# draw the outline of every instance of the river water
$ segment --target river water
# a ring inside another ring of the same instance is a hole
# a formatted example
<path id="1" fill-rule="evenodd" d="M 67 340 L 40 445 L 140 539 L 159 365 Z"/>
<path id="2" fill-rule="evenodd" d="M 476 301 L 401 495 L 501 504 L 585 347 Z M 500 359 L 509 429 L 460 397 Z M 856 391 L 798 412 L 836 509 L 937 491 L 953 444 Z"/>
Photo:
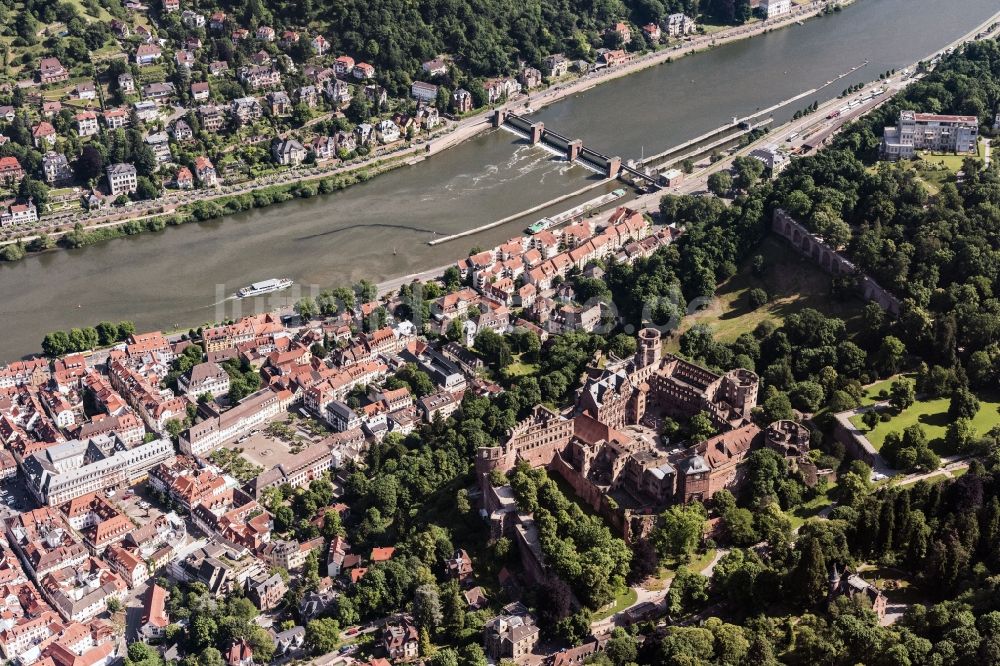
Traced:
<path id="1" fill-rule="evenodd" d="M 536 218 L 601 194 L 600 188 L 546 211 L 470 237 L 432 247 L 427 240 L 481 225 L 578 189 L 600 177 L 579 166 L 570 166 L 541 147 L 532 147 L 506 130 L 493 130 L 413 166 L 401 168 L 338 193 L 286 203 L 205 223 L 191 224 L 69 251 L 50 252 L 0 267 L 0 360 L 11 360 L 36 351 L 43 335 L 50 330 L 95 324 L 102 320 L 133 319 L 140 330 L 194 326 L 247 312 L 251 304 L 221 300 L 244 284 L 271 277 L 290 277 L 303 292 L 368 279 L 378 281 L 430 269 L 464 255 L 472 245 L 492 246 L 516 234 Z M 728 122 L 815 88 L 820 90 L 773 113 L 778 124 L 800 108 L 835 97 L 850 84 L 873 79 L 886 70 L 902 68 L 958 38 L 997 11 L 996 0 L 861 0 L 842 12 L 698 54 L 612 81 L 547 107 L 535 114 L 546 126 L 568 136 L 582 138 L 589 147 L 627 159 L 656 153 Z M 867 59 L 871 64 L 828 86 L 823 85 Z"/>

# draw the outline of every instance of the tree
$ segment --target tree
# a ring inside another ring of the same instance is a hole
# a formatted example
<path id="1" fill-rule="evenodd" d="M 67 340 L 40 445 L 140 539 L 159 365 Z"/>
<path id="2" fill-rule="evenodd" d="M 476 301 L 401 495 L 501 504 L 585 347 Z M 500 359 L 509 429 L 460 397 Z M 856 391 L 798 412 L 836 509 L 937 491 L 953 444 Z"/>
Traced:
<path id="1" fill-rule="evenodd" d="M 487 666 L 488 662 L 482 647 L 476 642 L 469 642 L 458 651 L 458 662 L 459 666 Z"/>
<path id="2" fill-rule="evenodd" d="M 103 154 L 94 145 L 85 145 L 74 164 L 74 171 L 77 178 L 83 182 L 95 181 L 100 179 L 103 175 L 105 163 Z"/>
<path id="3" fill-rule="evenodd" d="M 877 360 L 878 366 L 883 376 L 887 376 L 895 374 L 901 369 L 903 360 L 906 354 L 906 348 L 902 341 L 895 337 L 890 335 L 885 337 L 877 353 Z"/>
<path id="4" fill-rule="evenodd" d="M 789 574 L 789 588 L 797 598 L 800 604 L 805 607 L 814 607 L 826 599 L 828 579 L 829 574 L 826 561 L 819 541 L 813 537 L 805 541 L 800 551 L 799 561 Z"/>
<path id="5" fill-rule="evenodd" d="M 769 300 L 768 293 L 763 289 L 758 287 L 750 289 L 747 293 L 747 299 L 749 306 L 753 309 L 757 309 L 766 304 Z"/>
<path id="6" fill-rule="evenodd" d="M 340 627 L 338 621 L 330 618 L 318 618 L 307 623 L 305 640 L 308 647 L 315 656 L 331 652 L 337 648 L 340 642 Z"/>
<path id="7" fill-rule="evenodd" d="M 906 379 L 898 379 L 891 382 L 889 394 L 890 394 L 889 401 L 896 410 L 901 411 L 911 406 L 915 400 L 915 391 L 914 384 L 910 381 Z"/>
<path id="8" fill-rule="evenodd" d="M 793 418 L 794 414 L 788 394 L 772 389 L 759 409 L 760 416 L 763 423 L 772 423 L 779 420 L 788 420 Z"/>
<path id="9" fill-rule="evenodd" d="M 614 666 L 624 666 L 636 661 L 638 650 L 637 640 L 620 627 L 615 627 L 612 632 L 611 637 L 605 645 L 605 652 Z"/>
<path id="10" fill-rule="evenodd" d="M 18 191 L 19 198 L 23 200 L 33 199 L 39 211 L 39 215 L 48 203 L 49 195 L 49 186 L 26 175 L 21 181 Z"/>
<path id="11" fill-rule="evenodd" d="M 973 419 L 980 409 L 980 403 L 976 396 L 970 391 L 964 388 L 958 388 L 953 391 L 951 397 L 948 412 L 949 418 L 954 420 L 959 419 Z"/>
<path id="12" fill-rule="evenodd" d="M 667 610 L 670 616 L 674 618 L 694 612 L 700 608 L 708 599 L 708 591 L 709 579 L 697 572 L 692 571 L 685 566 L 681 566 L 677 570 L 666 597 Z"/>
<path id="13" fill-rule="evenodd" d="M 687 427 L 689 439 L 693 442 L 700 442 L 707 439 L 716 433 L 715 427 L 707 413 L 702 411 L 694 415 L 690 420 Z"/>
<path id="14" fill-rule="evenodd" d="M 708 190 L 713 194 L 719 197 L 725 197 L 733 188 L 734 181 L 732 175 L 726 171 L 717 171 L 709 176 L 707 182 Z"/>
<path id="15" fill-rule="evenodd" d="M 98 324 L 96 328 L 98 335 L 100 345 L 105 346 L 110 345 L 118 341 L 120 333 L 118 325 L 112 322 L 104 321 Z"/>
<path id="16" fill-rule="evenodd" d="M 435 585 L 428 583 L 415 588 L 413 602 L 413 617 L 418 626 L 432 632 L 441 624 L 443 617 L 438 589 Z"/>
<path id="17" fill-rule="evenodd" d="M 752 186 L 756 184 L 764 172 L 765 166 L 762 161 L 752 157 L 742 156 L 738 156 L 733 161 L 734 182 L 737 187 L 742 190 L 749 190 Z"/>
<path id="18" fill-rule="evenodd" d="M 880 417 L 878 412 L 876 409 L 872 408 L 862 414 L 861 418 L 866 428 L 870 431 L 874 429 L 880 421 Z"/>
<path id="19" fill-rule="evenodd" d="M 317 315 L 318 311 L 315 301 L 309 297 L 304 297 L 293 306 L 297 314 L 304 319 L 309 320 Z"/>
<path id="20" fill-rule="evenodd" d="M 968 453 L 976 439 L 976 431 L 970 419 L 964 417 L 960 417 L 948 425 L 945 437 L 945 442 L 949 449 L 957 453 Z"/>
<path id="21" fill-rule="evenodd" d="M 661 514 L 651 535 L 650 540 L 660 557 L 671 557 L 679 559 L 688 559 L 698 545 L 703 532 L 705 517 L 704 507 L 699 503 L 676 505 L 669 508 Z"/>
<path id="22" fill-rule="evenodd" d="M 723 519 L 726 531 L 731 541 L 736 545 L 747 546 L 755 544 L 759 539 L 754 527 L 754 515 L 750 510 L 743 508 L 732 508 L 723 515 Z"/>

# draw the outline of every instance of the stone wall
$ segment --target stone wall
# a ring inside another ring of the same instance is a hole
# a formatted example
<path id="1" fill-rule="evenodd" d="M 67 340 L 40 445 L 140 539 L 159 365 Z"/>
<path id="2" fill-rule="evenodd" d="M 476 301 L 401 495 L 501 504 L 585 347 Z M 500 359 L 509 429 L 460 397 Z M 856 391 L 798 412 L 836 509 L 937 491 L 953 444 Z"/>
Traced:
<path id="1" fill-rule="evenodd" d="M 898 299 L 882 287 L 870 277 L 860 272 L 852 262 L 827 245 L 821 238 L 813 234 L 782 209 L 776 209 L 772 221 L 772 230 L 784 238 L 801 254 L 810 259 L 821 269 L 834 276 L 857 276 L 859 281 L 858 286 L 862 296 L 866 300 L 874 302 L 891 314 L 898 315 L 900 311 L 900 305 Z"/>

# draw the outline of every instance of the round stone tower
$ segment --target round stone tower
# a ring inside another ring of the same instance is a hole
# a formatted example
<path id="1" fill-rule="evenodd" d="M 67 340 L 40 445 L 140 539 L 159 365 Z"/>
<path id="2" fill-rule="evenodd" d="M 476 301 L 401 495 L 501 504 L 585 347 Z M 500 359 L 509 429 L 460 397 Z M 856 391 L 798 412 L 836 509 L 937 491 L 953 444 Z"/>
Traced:
<path id="1" fill-rule="evenodd" d="M 639 331 L 636 356 L 636 364 L 637 368 L 643 368 L 658 364 L 661 357 L 661 333 L 657 329 L 651 328 L 644 328 Z"/>

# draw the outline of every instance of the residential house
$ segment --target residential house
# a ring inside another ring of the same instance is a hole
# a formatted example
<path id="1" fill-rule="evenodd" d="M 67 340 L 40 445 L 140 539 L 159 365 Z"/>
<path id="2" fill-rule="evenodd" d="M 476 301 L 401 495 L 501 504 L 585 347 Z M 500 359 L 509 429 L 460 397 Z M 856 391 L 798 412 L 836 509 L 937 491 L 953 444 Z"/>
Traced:
<path id="1" fill-rule="evenodd" d="M 140 44 L 137 48 L 135 55 L 136 63 L 140 66 L 147 66 L 155 63 L 161 58 L 162 54 L 160 47 L 154 44 Z"/>
<path id="2" fill-rule="evenodd" d="M 419 102 L 426 103 L 433 103 L 436 99 L 438 91 L 438 86 L 436 85 L 419 81 L 414 81 L 411 86 L 411 96 Z"/>
<path id="3" fill-rule="evenodd" d="M 310 43 L 313 50 L 317 56 L 323 56 L 329 49 L 329 44 L 325 38 L 321 35 L 318 35 L 312 39 Z"/>
<path id="4" fill-rule="evenodd" d="M 301 87 L 297 90 L 296 95 L 298 102 L 304 104 L 310 108 L 314 108 L 319 102 L 319 91 L 317 87 L 313 85 L 307 85 Z"/>
<path id="5" fill-rule="evenodd" d="M 54 83 L 64 81 L 69 78 L 69 72 L 63 66 L 57 57 L 48 57 L 40 59 L 39 70 L 39 79 L 42 84 Z"/>
<path id="6" fill-rule="evenodd" d="M 225 12 L 218 11 L 211 14 L 209 21 L 209 29 L 215 32 L 220 32 L 224 30 L 227 16 Z"/>
<path id="7" fill-rule="evenodd" d="M 209 65 L 209 71 L 210 75 L 218 77 L 221 76 L 229 71 L 229 67 L 227 61 L 212 61 Z"/>
<path id="8" fill-rule="evenodd" d="M 647 40 L 655 45 L 660 42 L 662 35 L 662 31 L 659 25 L 654 23 L 650 23 L 643 26 L 642 30 Z"/>
<path id="9" fill-rule="evenodd" d="M 409 617 L 403 616 L 397 619 L 386 622 L 382 629 L 380 644 L 389 659 L 395 662 L 412 660 L 418 656 L 419 648 L 419 634 L 416 626 Z"/>
<path id="10" fill-rule="evenodd" d="M 501 77 L 503 78 L 488 79 L 485 83 L 485 88 L 489 104 L 493 104 L 512 97 L 520 92 L 521 86 L 516 80 L 511 77 Z"/>
<path id="11" fill-rule="evenodd" d="M 182 143 L 193 139 L 193 132 L 189 124 L 184 119 L 177 119 L 171 128 L 171 131 L 176 141 Z"/>
<path id="12" fill-rule="evenodd" d="M 152 150 L 158 161 L 162 163 L 170 162 L 172 158 L 169 143 L 169 135 L 165 132 L 150 133 L 145 139 L 145 142 Z"/>
<path id="13" fill-rule="evenodd" d="M 129 122 L 129 113 L 125 108 L 118 107 L 105 110 L 103 113 L 103 117 L 105 124 L 108 129 L 114 129 L 123 128 L 127 126 Z"/>
<path id="14" fill-rule="evenodd" d="M 0 182 L 7 186 L 15 185 L 24 177 L 25 173 L 16 157 L 8 156 L 0 158 Z"/>
<path id="15" fill-rule="evenodd" d="M 352 97 L 349 84 L 339 79 L 329 79 L 325 82 L 324 89 L 325 93 L 331 104 L 335 106 L 342 106 L 348 104 Z"/>
<path id="16" fill-rule="evenodd" d="M 790 13 L 792 5 L 791 0 L 760 0 L 759 10 L 765 19 L 770 19 Z"/>
<path id="17" fill-rule="evenodd" d="M 267 96 L 271 111 L 272 116 L 287 116 L 292 114 L 292 103 L 287 93 L 282 90 L 270 92 Z"/>
<path id="18" fill-rule="evenodd" d="M 352 73 L 355 65 L 354 59 L 347 55 L 343 55 L 336 58 L 334 65 L 334 70 L 336 75 L 346 77 Z"/>
<path id="19" fill-rule="evenodd" d="M 96 88 L 92 80 L 79 83 L 75 86 L 72 95 L 75 99 L 86 101 L 95 100 L 97 97 Z"/>
<path id="20" fill-rule="evenodd" d="M 330 136 L 316 136 L 310 144 L 310 148 L 314 154 L 317 160 L 324 160 L 331 159 L 337 156 L 337 146 L 334 137 Z"/>
<path id="21" fill-rule="evenodd" d="M 247 124 L 262 117 L 263 110 L 258 100 L 253 97 L 245 97 L 236 99 L 231 102 L 231 113 L 243 124 Z"/>
<path id="22" fill-rule="evenodd" d="M 696 25 L 693 19 L 682 13 L 669 14 L 664 21 L 664 27 L 669 37 L 682 37 L 695 31 Z"/>
<path id="23" fill-rule="evenodd" d="M 0 226 L 5 227 L 36 223 L 38 220 L 37 207 L 30 198 L 27 203 L 20 204 L 16 203 L 12 204 L 0 213 Z"/>
<path id="24" fill-rule="evenodd" d="M 145 85 L 142 90 L 144 96 L 147 100 L 151 100 L 159 104 L 165 104 L 170 97 L 174 94 L 175 90 L 173 84 L 169 82 L 158 82 Z"/>
<path id="25" fill-rule="evenodd" d="M 282 600 L 288 588 L 283 579 L 278 573 L 269 574 L 265 571 L 255 576 L 246 581 L 248 598 L 262 611 L 268 611 L 276 607 Z"/>
<path id="26" fill-rule="evenodd" d="M 400 130 L 398 125 L 391 120 L 382 120 L 377 126 L 377 135 L 378 139 L 381 143 L 386 144 L 396 141 L 400 139 Z"/>
<path id="27" fill-rule="evenodd" d="M 362 80 L 368 80 L 375 77 L 375 67 L 365 62 L 362 62 L 355 65 L 352 70 L 352 75 L 355 79 Z"/>
<path id="28" fill-rule="evenodd" d="M 137 188 L 137 173 L 136 169 L 132 164 L 124 163 L 116 163 L 107 166 L 106 170 L 110 191 L 112 196 L 117 196 L 123 194 L 131 194 L 135 192 Z"/>
<path id="29" fill-rule="evenodd" d="M 473 101 L 471 93 L 465 89 L 459 88 L 452 95 L 451 101 L 453 110 L 457 113 L 461 114 L 470 112 L 473 108 Z"/>
<path id="30" fill-rule="evenodd" d="M 32 135 L 34 144 L 36 148 L 42 149 L 46 147 L 51 147 L 55 145 L 57 137 L 56 131 L 52 125 L 46 121 L 40 121 L 32 130 Z"/>
<path id="31" fill-rule="evenodd" d="M 133 105 L 137 118 L 141 121 L 145 122 L 149 122 L 157 120 L 159 113 L 159 107 L 157 102 L 150 100 L 144 100 L 139 102 L 135 102 Z"/>
<path id="32" fill-rule="evenodd" d="M 484 645 L 487 658 L 498 662 L 504 659 L 518 660 L 530 654 L 539 641 L 539 629 L 532 618 L 521 604 L 515 602 L 504 608 L 504 614 L 489 621 L 484 628 Z"/>
<path id="33" fill-rule="evenodd" d="M 206 18 L 203 14 L 190 10 L 184 10 L 182 13 L 182 22 L 184 26 L 193 29 L 203 28 L 206 24 Z"/>
<path id="34" fill-rule="evenodd" d="M 519 79 L 525 90 L 530 90 L 539 87 L 542 83 L 542 74 L 540 70 L 530 67 L 526 67 L 520 71 Z"/>
<path id="35" fill-rule="evenodd" d="M 239 68 L 238 76 L 240 80 L 256 90 L 281 85 L 281 78 L 279 72 L 273 67 L 258 65 Z"/>
<path id="36" fill-rule="evenodd" d="M 618 22 L 611 30 L 610 32 L 617 35 L 620 39 L 622 44 L 628 44 L 632 39 L 632 34 L 630 26 L 622 22 Z"/>
<path id="37" fill-rule="evenodd" d="M 440 57 L 422 63 L 422 69 L 429 77 L 442 76 L 448 73 L 448 63 L 444 58 Z"/>
<path id="38" fill-rule="evenodd" d="M 555 54 L 544 57 L 543 61 L 543 65 L 546 75 L 552 78 L 557 78 L 565 75 L 568 73 L 571 61 L 562 54 Z"/>
<path id="39" fill-rule="evenodd" d="M 287 166 L 297 166 L 303 162 L 307 156 L 307 152 L 301 143 L 294 139 L 283 139 L 285 140 L 276 141 L 272 149 L 273 156 L 279 164 Z"/>
<path id="40" fill-rule="evenodd" d="M 269 26 L 259 26 L 256 31 L 256 39 L 267 42 L 274 42 L 276 35 L 275 30 Z"/>
<path id="41" fill-rule="evenodd" d="M 253 666 L 253 652 L 250 646 L 245 640 L 241 639 L 234 642 L 230 648 L 226 653 L 226 662 L 227 666 Z"/>
<path id="42" fill-rule="evenodd" d="M 226 120 L 225 115 L 222 109 L 213 105 L 203 105 L 198 108 L 198 118 L 203 130 L 210 133 L 218 132 L 224 127 Z M 254 98 L 246 98 L 251 100 Z"/>
<path id="43" fill-rule="evenodd" d="M 175 184 L 178 189 L 186 190 L 194 188 L 194 178 L 192 172 L 186 167 L 181 167 L 177 172 L 175 179 Z"/>
<path id="44" fill-rule="evenodd" d="M 133 77 L 130 73 L 124 73 L 119 75 L 117 80 L 120 91 L 125 94 L 130 94 L 135 92 L 135 81 Z"/>
<path id="45" fill-rule="evenodd" d="M 178 67 L 183 67 L 189 70 L 194 66 L 196 59 L 193 52 L 186 50 L 177 50 L 175 53 L 175 62 Z"/>

